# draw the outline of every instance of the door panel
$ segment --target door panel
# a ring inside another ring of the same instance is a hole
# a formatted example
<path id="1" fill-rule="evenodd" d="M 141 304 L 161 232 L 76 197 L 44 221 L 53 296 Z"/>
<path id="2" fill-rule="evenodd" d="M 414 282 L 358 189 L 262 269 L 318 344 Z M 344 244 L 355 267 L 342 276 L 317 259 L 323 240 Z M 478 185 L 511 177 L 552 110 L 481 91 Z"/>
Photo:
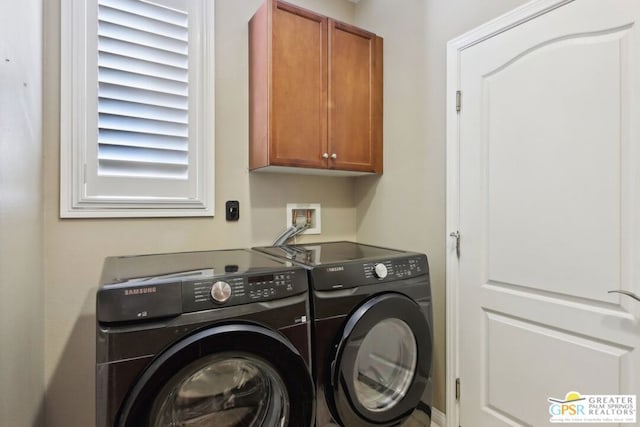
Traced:
<path id="1" fill-rule="evenodd" d="M 328 167 L 336 169 L 355 170 L 382 173 L 382 96 L 380 92 L 382 87 L 382 39 L 373 34 L 357 28 L 331 20 L 329 20 L 329 151 L 332 156 Z"/>
<path id="2" fill-rule="evenodd" d="M 628 55 L 628 27 L 610 32 L 574 36 L 551 41 L 528 51 L 485 77 L 483 91 L 486 133 L 484 150 L 488 163 L 487 173 L 488 233 L 487 238 L 488 280 L 604 301 L 611 300 L 605 292 L 620 281 L 620 220 L 621 208 L 620 177 L 622 145 L 620 123 L 621 94 L 629 90 L 621 70 L 622 58 Z M 598 244 L 583 244 L 585 235 Z"/>
<path id="3" fill-rule="evenodd" d="M 569 382 L 573 390 L 590 390 L 592 386 L 591 372 L 597 366 L 600 387 L 610 390 L 619 390 L 620 384 L 618 373 L 621 368 L 622 358 L 628 355 L 628 350 L 610 343 L 605 343 L 586 338 L 579 335 L 500 314 L 485 312 L 485 327 L 487 350 L 486 359 L 488 363 L 482 381 L 486 383 L 486 411 L 496 418 L 505 417 L 521 425 L 541 426 L 547 424 L 549 403 L 543 399 L 530 400 L 523 397 L 527 394 L 519 392 L 525 383 L 527 388 L 549 396 L 555 396 L 558 390 L 564 390 Z M 520 344 L 513 346 L 514 341 Z"/>
<path id="4" fill-rule="evenodd" d="M 326 111 L 327 95 L 327 18 L 288 4 L 277 2 L 273 12 L 273 32 L 272 47 L 273 51 L 271 80 L 272 88 L 270 162 L 287 166 L 326 167 L 326 161 L 322 156 L 327 150 L 327 115 Z"/>
<path id="5" fill-rule="evenodd" d="M 463 103 L 459 118 L 459 226 L 462 247 L 458 263 L 459 295 L 459 373 L 461 380 L 460 425 L 478 427 L 546 425 L 550 422 L 548 397 L 564 397 L 570 390 L 585 394 L 640 394 L 640 302 L 606 293 L 614 288 L 640 293 L 640 202 L 640 144 L 637 119 L 640 105 L 637 83 L 640 36 L 637 20 L 640 16 L 640 4 L 632 1 L 618 1 L 615 8 L 596 0 L 581 0 L 565 4 L 462 50 L 459 59 L 459 82 Z"/>

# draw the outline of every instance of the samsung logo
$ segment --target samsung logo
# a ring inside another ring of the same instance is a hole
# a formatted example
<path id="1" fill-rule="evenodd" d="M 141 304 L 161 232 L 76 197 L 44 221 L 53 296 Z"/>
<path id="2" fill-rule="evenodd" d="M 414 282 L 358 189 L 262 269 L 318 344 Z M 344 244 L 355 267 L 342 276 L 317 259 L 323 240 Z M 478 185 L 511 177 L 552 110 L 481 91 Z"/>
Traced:
<path id="1" fill-rule="evenodd" d="M 158 292 L 156 287 L 146 287 L 144 288 L 140 288 L 128 289 L 124 290 L 124 294 L 125 296 L 136 295 L 149 294 Z"/>
<path id="2" fill-rule="evenodd" d="M 326 271 L 329 272 L 337 272 L 344 271 L 344 266 L 340 266 L 336 267 L 330 267 L 326 268 Z"/>

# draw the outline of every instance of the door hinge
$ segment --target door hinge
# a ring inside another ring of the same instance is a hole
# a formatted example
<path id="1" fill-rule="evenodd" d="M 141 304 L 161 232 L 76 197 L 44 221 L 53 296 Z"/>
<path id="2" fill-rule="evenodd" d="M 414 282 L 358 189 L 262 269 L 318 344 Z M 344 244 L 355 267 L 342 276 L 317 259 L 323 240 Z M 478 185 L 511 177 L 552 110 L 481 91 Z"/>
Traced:
<path id="1" fill-rule="evenodd" d="M 455 395 L 456 401 L 459 401 L 460 399 L 460 378 L 457 378 L 455 384 Z"/>
<path id="2" fill-rule="evenodd" d="M 458 112 L 458 114 L 461 110 L 461 91 L 459 90 L 457 91 L 456 92 L 456 112 Z"/>
<path id="3" fill-rule="evenodd" d="M 454 231 L 456 232 L 451 232 L 449 236 L 455 238 L 456 240 L 455 244 L 456 250 L 456 254 L 459 259 L 460 255 L 460 234 L 458 230 Z"/>

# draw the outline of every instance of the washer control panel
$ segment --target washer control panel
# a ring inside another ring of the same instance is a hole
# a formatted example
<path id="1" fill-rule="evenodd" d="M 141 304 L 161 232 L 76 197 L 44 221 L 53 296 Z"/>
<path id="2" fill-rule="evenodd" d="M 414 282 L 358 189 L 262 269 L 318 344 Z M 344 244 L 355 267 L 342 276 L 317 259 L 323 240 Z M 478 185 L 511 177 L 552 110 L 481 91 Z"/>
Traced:
<path id="1" fill-rule="evenodd" d="M 305 270 L 286 270 L 265 274 L 232 276 L 211 278 L 183 283 L 183 308 L 185 312 L 196 311 L 213 308 L 279 299 L 298 294 L 307 291 L 308 287 Z"/>

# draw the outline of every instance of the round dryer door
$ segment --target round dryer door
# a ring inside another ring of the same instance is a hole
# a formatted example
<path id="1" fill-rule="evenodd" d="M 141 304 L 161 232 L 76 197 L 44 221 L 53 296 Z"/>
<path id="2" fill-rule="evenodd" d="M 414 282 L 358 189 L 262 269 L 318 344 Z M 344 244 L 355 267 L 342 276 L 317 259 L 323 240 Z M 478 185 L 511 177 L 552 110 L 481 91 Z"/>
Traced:
<path id="1" fill-rule="evenodd" d="M 376 296 L 362 304 L 346 322 L 331 364 L 331 387 L 328 391 L 328 401 L 332 402 L 335 414 L 344 426 L 382 426 L 396 425 L 409 416 L 419 404 L 428 380 L 432 354 L 430 329 L 426 317 L 416 302 L 401 294 L 389 293 Z"/>
<path id="2" fill-rule="evenodd" d="M 286 339 L 274 332 L 256 325 L 227 325 L 204 330 L 189 337 L 171 347 L 152 362 L 128 396 L 119 418 L 119 426 L 154 427 L 171 427 L 175 426 L 194 427 L 262 427 L 311 426 L 313 417 L 314 399 L 312 382 L 308 369 L 302 358 Z"/>

